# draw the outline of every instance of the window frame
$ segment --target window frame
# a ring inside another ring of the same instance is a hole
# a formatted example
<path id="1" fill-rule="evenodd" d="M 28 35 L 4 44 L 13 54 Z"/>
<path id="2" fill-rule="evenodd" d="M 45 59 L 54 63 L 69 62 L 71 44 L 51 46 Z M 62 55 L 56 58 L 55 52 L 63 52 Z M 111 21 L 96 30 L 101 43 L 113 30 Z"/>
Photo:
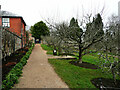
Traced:
<path id="1" fill-rule="evenodd" d="M 10 27 L 10 18 L 2 18 L 2 26 L 5 27 Z"/>

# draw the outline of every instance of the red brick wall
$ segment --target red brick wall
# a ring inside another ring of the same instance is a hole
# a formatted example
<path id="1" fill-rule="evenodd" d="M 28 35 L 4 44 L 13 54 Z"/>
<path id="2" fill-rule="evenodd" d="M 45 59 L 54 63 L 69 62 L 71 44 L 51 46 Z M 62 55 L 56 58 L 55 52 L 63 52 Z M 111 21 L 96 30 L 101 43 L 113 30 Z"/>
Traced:
<path id="1" fill-rule="evenodd" d="M 23 46 L 26 42 L 26 38 L 25 29 L 25 25 L 22 21 L 21 18 L 10 18 L 10 31 L 14 32 L 15 33 L 19 36 L 21 36 L 21 30 L 24 30 L 22 31 L 23 41 Z"/>
<path id="2" fill-rule="evenodd" d="M 18 18 L 10 18 L 10 26 L 9 30 L 12 32 L 13 32 L 19 36 L 21 37 L 21 30 L 24 30 L 22 31 L 23 41 L 23 45 L 26 44 L 26 38 L 25 25 L 22 20 L 23 19 L 16 17 Z M 2 21 L 0 17 L 0 25 L 2 25 Z"/>
<path id="3" fill-rule="evenodd" d="M 14 32 L 15 33 L 20 36 L 21 36 L 21 18 L 10 18 L 10 31 Z"/>

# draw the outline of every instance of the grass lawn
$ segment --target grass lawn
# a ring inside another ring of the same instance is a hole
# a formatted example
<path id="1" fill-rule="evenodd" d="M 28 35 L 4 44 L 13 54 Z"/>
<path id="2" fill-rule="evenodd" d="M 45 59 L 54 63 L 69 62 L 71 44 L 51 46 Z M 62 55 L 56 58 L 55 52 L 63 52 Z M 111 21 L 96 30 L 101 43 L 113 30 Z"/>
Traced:
<path id="1" fill-rule="evenodd" d="M 96 88 L 91 82 L 92 79 L 97 78 L 111 78 L 112 80 L 112 75 L 103 73 L 102 72 L 100 69 L 89 69 L 81 67 L 76 66 L 69 63 L 70 61 L 74 61 L 72 60 L 67 60 L 63 59 L 65 60 L 50 59 L 48 60 L 51 65 L 52 63 L 52 65 L 54 68 L 56 72 L 61 78 L 69 87 L 70 88 L 89 88 L 93 89 L 91 88 Z M 83 62 L 86 62 L 97 65 L 98 63 L 99 65 L 98 51 L 97 53 L 93 53 L 85 55 L 82 58 Z M 52 54 L 53 56 L 53 48 L 43 44 L 41 44 L 41 47 L 45 50 L 47 50 L 47 54 Z M 77 57 L 78 55 L 79 54 L 75 53 L 76 56 L 73 56 L 77 58 L 76 60 L 79 58 Z"/>
<path id="2" fill-rule="evenodd" d="M 41 47 L 48 52 L 46 53 L 52 55 L 53 55 L 53 49 L 54 51 L 53 47 L 47 46 L 49 45 L 41 44 Z M 58 56 L 58 51 L 57 54 Z"/>
<path id="3" fill-rule="evenodd" d="M 53 48 L 48 46 L 44 44 L 41 44 L 41 47 L 48 52 L 46 53 L 49 54 L 53 55 Z"/>
<path id="4" fill-rule="evenodd" d="M 112 78 L 112 76 L 107 74 L 107 76 L 105 73 L 101 73 L 103 72 L 99 69 L 89 69 L 76 66 L 69 63 L 69 62 L 73 60 L 61 60 L 53 59 L 49 59 L 49 63 L 52 64 L 52 65 L 54 68 L 57 74 L 61 77 L 64 82 L 66 82 L 67 85 L 71 88 L 96 88 L 91 82 L 92 79 L 101 77 L 106 78 Z M 93 61 L 98 58 L 95 57 L 90 55 L 86 55 L 83 57 L 83 61 L 86 62 L 88 62 L 94 64 L 95 64 L 97 63 Z"/>

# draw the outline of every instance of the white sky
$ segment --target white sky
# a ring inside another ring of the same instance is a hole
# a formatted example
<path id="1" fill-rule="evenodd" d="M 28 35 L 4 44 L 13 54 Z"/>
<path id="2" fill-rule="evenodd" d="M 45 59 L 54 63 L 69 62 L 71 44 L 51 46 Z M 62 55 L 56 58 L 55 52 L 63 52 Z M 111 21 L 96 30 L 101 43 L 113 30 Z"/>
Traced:
<path id="1" fill-rule="evenodd" d="M 35 24 L 37 22 L 43 20 L 43 18 L 45 19 L 49 18 L 50 19 L 54 19 L 56 22 L 61 21 L 68 21 L 73 17 L 77 18 L 81 18 L 81 16 L 87 14 L 91 12 L 94 14 L 95 14 L 101 11 L 104 5 L 105 7 L 102 17 L 103 17 L 103 20 L 107 20 L 108 16 L 110 16 L 112 14 L 118 15 L 118 1 L 120 1 L 120 0 L 0 0 L 0 4 L 2 8 L 2 10 L 9 11 L 16 14 L 21 15 L 24 19 L 26 23 L 26 24 L 30 26 Z"/>

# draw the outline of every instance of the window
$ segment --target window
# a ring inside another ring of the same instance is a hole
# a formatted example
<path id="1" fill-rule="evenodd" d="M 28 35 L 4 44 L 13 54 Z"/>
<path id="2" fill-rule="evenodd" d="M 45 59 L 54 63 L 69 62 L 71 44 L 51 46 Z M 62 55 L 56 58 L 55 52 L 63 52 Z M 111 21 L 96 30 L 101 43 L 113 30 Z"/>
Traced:
<path id="1" fill-rule="evenodd" d="M 3 27 L 10 27 L 10 22 L 9 18 L 2 18 L 2 23 Z"/>

